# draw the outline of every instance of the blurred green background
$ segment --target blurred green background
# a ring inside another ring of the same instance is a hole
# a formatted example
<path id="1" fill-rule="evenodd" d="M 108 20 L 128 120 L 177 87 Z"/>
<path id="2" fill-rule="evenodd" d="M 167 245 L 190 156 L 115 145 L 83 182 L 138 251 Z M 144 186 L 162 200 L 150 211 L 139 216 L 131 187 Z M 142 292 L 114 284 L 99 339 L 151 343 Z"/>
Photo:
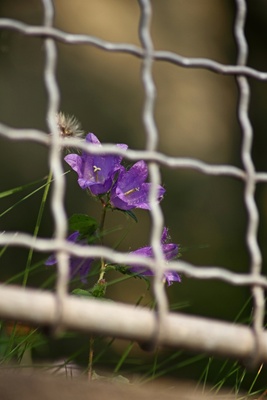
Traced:
<path id="1" fill-rule="evenodd" d="M 240 151 L 242 137 L 236 116 L 238 93 L 235 78 L 197 69 L 186 69 L 164 62 L 155 62 L 154 77 L 157 88 L 157 96 L 155 116 L 159 132 L 159 150 L 167 155 L 197 158 L 209 163 L 242 166 Z M 61 110 L 78 118 L 85 132 L 94 132 L 102 142 L 127 143 L 131 149 L 145 149 L 146 139 L 142 119 L 144 92 L 140 77 L 141 61 L 131 55 L 111 53 L 90 46 L 58 44 L 58 64 L 57 75 L 61 96 Z M 166 189 L 166 195 L 161 206 L 173 241 L 181 245 L 183 259 L 197 265 L 220 266 L 236 272 L 249 273 L 249 257 L 245 240 L 247 219 L 243 198 L 243 184 L 234 178 L 206 176 L 194 171 L 162 168 L 162 181 Z M 152 34 L 155 49 L 172 51 L 187 57 L 206 57 L 225 64 L 235 64 L 237 55 L 233 32 L 235 13 L 235 2 L 230 0 L 153 0 Z M 44 47 L 41 39 L 26 36 L 4 29 L 0 34 L 0 121 L 13 127 L 47 129 L 46 120 L 47 96 L 44 83 Z M 55 27 L 68 32 L 90 34 L 109 41 L 140 44 L 138 36 L 139 9 L 137 0 L 55 0 Z M 188 303 L 183 312 L 233 321 L 250 295 L 249 289 L 236 287 L 217 281 L 199 281 L 183 276 L 182 283 L 166 289 L 171 303 Z M 1 171 L 0 192 L 41 178 L 48 174 L 48 149 L 29 142 L 9 141 L 0 137 L 0 165 Z M 265 0 L 249 1 L 246 34 L 249 45 L 249 65 L 263 71 L 267 68 L 266 46 L 267 36 L 267 6 Z M 251 91 L 250 116 L 254 131 L 253 156 L 257 170 L 266 171 L 266 83 L 250 79 Z M 0 230 L 33 232 L 41 198 L 40 191 L 0 219 Z M 123 215 L 108 215 L 107 227 L 126 226 L 129 232 L 119 247 L 124 251 L 146 245 L 149 241 L 150 219 L 146 211 L 137 211 L 139 224 L 126 220 Z M 0 0 L 0 17 L 17 19 L 35 25 L 42 23 L 43 17 L 42 3 L 38 0 Z M 79 212 L 99 217 L 100 207 L 78 187 L 75 173 L 67 174 L 66 208 L 68 215 Z M 112 286 L 108 289 L 108 297 L 135 304 L 140 294 L 145 294 L 148 303 L 151 298 L 144 283 L 137 280 L 131 280 L 126 283 Z M 5 280 L 25 268 L 27 250 L 9 248 L 1 259 L 0 279 Z M 256 195 L 260 213 L 259 239 L 264 259 L 263 272 L 266 258 L 265 233 L 267 212 L 266 201 L 266 185 L 259 183 Z M 48 203 L 40 232 L 41 237 L 52 237 L 54 227 Z M 41 267 L 30 280 L 30 285 L 39 285 L 51 275 L 51 270 Z M 19 194 L 1 200 L 1 213 L 21 198 Z M 105 240 L 111 246 L 125 231 L 108 236 Z M 34 261 L 45 259 L 43 254 L 34 254 Z M 248 307 L 244 320 L 250 316 L 252 307 Z"/>

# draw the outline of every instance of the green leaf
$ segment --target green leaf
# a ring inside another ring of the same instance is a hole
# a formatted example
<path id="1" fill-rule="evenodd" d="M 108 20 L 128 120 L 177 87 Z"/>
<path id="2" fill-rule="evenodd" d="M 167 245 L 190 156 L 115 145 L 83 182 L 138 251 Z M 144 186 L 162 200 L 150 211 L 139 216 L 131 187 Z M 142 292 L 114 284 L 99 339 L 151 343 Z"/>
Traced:
<path id="1" fill-rule="evenodd" d="M 89 216 L 84 214 L 73 214 L 69 219 L 69 229 L 72 231 L 79 231 L 82 236 L 91 236 L 96 230 L 98 226 L 97 221 Z"/>
<path id="2" fill-rule="evenodd" d="M 138 220 L 135 214 L 130 210 L 122 210 L 118 208 L 117 208 L 113 210 L 117 210 L 121 212 L 122 212 L 130 217 L 131 217 L 137 224 Z"/>
<path id="3" fill-rule="evenodd" d="M 140 274 L 131 272 L 128 266 L 122 265 L 114 265 L 115 269 L 122 274 L 127 275 L 131 276 L 129 277 L 138 278 L 144 280 L 147 286 L 147 290 L 149 290 L 150 286 L 150 282 L 147 276 Z"/>
<path id="4" fill-rule="evenodd" d="M 128 210 L 126 210 L 125 213 L 130 217 L 131 217 L 137 224 L 138 220 L 136 216 L 132 211 Z"/>

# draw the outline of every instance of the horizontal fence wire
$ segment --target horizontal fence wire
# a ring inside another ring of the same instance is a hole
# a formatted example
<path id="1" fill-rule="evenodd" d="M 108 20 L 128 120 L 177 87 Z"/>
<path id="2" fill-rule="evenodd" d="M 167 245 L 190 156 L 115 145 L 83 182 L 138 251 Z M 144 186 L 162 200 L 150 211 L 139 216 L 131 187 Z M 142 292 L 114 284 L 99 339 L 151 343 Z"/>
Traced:
<path id="1" fill-rule="evenodd" d="M 256 171 L 251 153 L 253 132 L 248 113 L 250 94 L 248 78 L 267 81 L 267 73 L 246 66 L 248 48 L 244 33 L 246 17 L 246 0 L 235 0 L 236 12 L 234 31 L 237 49 L 237 65 L 225 65 L 206 58 L 187 58 L 171 52 L 154 50 L 150 29 L 152 17 L 152 4 L 150 0 L 139 0 L 140 13 L 139 36 L 142 47 L 126 43 L 112 43 L 93 36 L 67 33 L 53 27 L 53 0 L 43 0 L 44 22 L 42 26 L 32 26 L 19 21 L 5 18 L 0 19 L 0 29 L 17 31 L 27 36 L 43 38 L 45 47 L 44 81 L 48 96 L 47 109 L 48 128 L 51 135 L 37 130 L 15 129 L 0 123 L 0 135 L 10 140 L 38 142 L 50 148 L 50 166 L 54 182 L 51 206 L 55 227 L 55 238 L 43 239 L 20 232 L 1 232 L 0 245 L 19 246 L 42 252 L 55 252 L 58 260 L 56 294 L 0 284 L 0 317 L 80 331 L 92 332 L 141 341 L 155 341 L 159 344 L 242 359 L 249 359 L 253 362 L 267 361 L 267 334 L 264 330 L 264 291 L 267 287 L 267 280 L 262 274 L 262 257 L 257 239 L 259 220 L 259 215 L 255 199 L 256 183 L 267 182 L 267 173 Z M 74 138 L 62 139 L 58 133 L 54 116 L 58 112 L 60 94 L 56 78 L 57 58 L 56 41 L 71 45 L 85 44 L 96 47 L 103 51 L 129 54 L 142 60 L 141 78 L 144 91 L 143 121 L 146 135 L 146 149 L 141 151 L 129 149 L 125 152 L 108 144 L 104 145 L 99 149 Z M 154 260 L 100 246 L 86 247 L 66 241 L 67 218 L 64 206 L 65 180 L 60 150 L 71 146 L 88 151 L 93 154 L 118 154 L 129 160 L 144 160 L 148 162 L 150 181 L 152 185 L 150 193 L 152 226 L 150 240 L 154 253 Z M 244 185 L 244 200 L 247 212 L 246 244 L 250 257 L 250 273 L 240 274 L 215 266 L 198 266 L 179 260 L 169 262 L 167 268 L 163 261 L 160 239 L 164 221 L 162 211 L 156 200 L 157 186 L 160 182 L 160 166 L 177 169 L 191 169 L 210 176 L 227 176 L 242 181 Z M 242 135 L 241 155 L 243 168 L 227 165 L 213 165 L 194 158 L 171 157 L 157 151 L 159 136 L 154 116 L 156 97 L 156 87 L 153 78 L 153 64 L 160 61 L 170 63 L 182 68 L 198 68 L 225 75 L 235 76 L 239 93 L 238 108 L 238 118 Z M 157 310 L 152 311 L 116 303 L 108 304 L 94 300 L 78 299 L 68 295 L 68 255 L 101 258 L 119 264 L 143 264 L 154 271 L 153 287 Z M 162 275 L 166 268 L 173 270 L 198 279 L 217 279 L 233 285 L 250 287 L 254 303 L 253 325 L 249 327 L 168 312 L 168 302 L 161 280 Z"/>
<path id="2" fill-rule="evenodd" d="M 255 339 L 253 331 L 246 326 L 181 314 L 168 313 L 164 319 L 164 328 L 156 338 L 159 345 L 183 349 L 235 359 L 240 359 L 245 362 L 249 362 L 255 347 Z M 88 333 L 93 333 L 125 339 L 137 341 L 141 344 L 151 343 L 151 339 L 155 339 L 155 331 L 158 326 L 158 322 L 153 314 L 149 309 L 111 302 L 103 302 L 93 299 L 89 301 L 75 296 L 67 296 L 64 301 L 64 307 L 61 317 L 61 323 L 64 328 L 73 331 Z M 11 319 L 25 321 L 37 326 L 58 326 L 58 308 L 56 297 L 51 292 L 31 289 L 26 290 L 10 285 L 1 287 L 0 295 L 1 305 L 1 317 Z M 261 355 L 260 359 L 263 363 L 267 361 L 267 333 L 263 332 L 262 337 Z"/>

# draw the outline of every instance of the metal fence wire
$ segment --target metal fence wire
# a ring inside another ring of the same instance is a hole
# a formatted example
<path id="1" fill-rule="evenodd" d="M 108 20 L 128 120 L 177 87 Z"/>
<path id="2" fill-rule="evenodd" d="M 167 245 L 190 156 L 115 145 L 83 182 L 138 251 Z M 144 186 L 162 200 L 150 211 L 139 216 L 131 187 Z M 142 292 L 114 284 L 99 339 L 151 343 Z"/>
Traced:
<path id="1" fill-rule="evenodd" d="M 42 0 L 44 9 L 44 25 L 32 26 L 13 19 L 0 18 L 0 29 L 16 31 L 24 35 L 43 39 L 45 52 L 44 79 L 48 97 L 47 110 L 48 128 L 52 135 L 37 130 L 15 129 L 0 123 L 0 134 L 9 140 L 38 142 L 50 148 L 50 166 L 54 179 L 54 183 L 51 204 L 55 227 L 55 237 L 51 239 L 37 238 L 21 232 L 1 232 L 0 246 L 20 246 L 42 252 L 56 252 L 58 260 L 58 274 L 55 294 L 50 292 L 7 285 L 0 285 L 0 317 L 79 331 L 95 333 L 141 341 L 152 341 L 158 344 L 239 359 L 246 359 L 254 363 L 267 361 L 267 334 L 264 329 L 264 291 L 267 286 L 267 280 L 262 274 L 262 257 L 257 238 L 259 221 L 259 214 L 255 199 L 255 190 L 258 182 L 267 182 L 267 173 L 256 171 L 252 156 L 253 131 L 248 113 L 250 94 L 249 78 L 266 82 L 267 74 L 246 66 L 248 51 L 244 30 L 246 18 L 246 0 L 235 0 L 236 12 L 234 31 L 237 49 L 237 60 L 235 65 L 224 65 L 207 58 L 186 58 L 172 52 L 154 50 L 151 34 L 152 4 L 151 0 L 139 0 L 140 11 L 139 34 L 142 47 L 130 44 L 113 43 L 88 35 L 66 33 L 53 27 L 54 10 L 52 0 Z M 59 136 L 54 116 L 59 110 L 59 86 L 56 78 L 57 58 L 56 42 L 94 46 L 105 52 L 126 53 L 143 61 L 141 77 L 145 98 L 143 109 L 143 119 L 146 135 L 146 149 L 141 151 L 129 149 L 126 154 L 119 149 L 109 145 L 102 145 L 101 154 L 121 154 L 129 160 L 144 160 L 148 162 L 150 179 L 152 186 L 150 197 L 152 201 L 151 218 L 152 222 L 151 243 L 155 255 L 154 259 L 142 258 L 142 264 L 154 270 L 153 287 L 157 310 L 153 311 L 124 304 L 100 302 L 96 300 L 87 300 L 68 295 L 68 255 L 102 258 L 120 264 L 130 264 L 140 261 L 140 257 L 117 251 L 104 246 L 83 247 L 66 241 L 67 227 L 67 218 L 64 205 L 65 179 L 63 172 L 61 149 L 68 146 L 89 151 L 96 155 L 100 150 L 71 137 L 67 143 Z M 174 169 L 183 168 L 196 170 L 207 175 L 234 177 L 242 182 L 244 187 L 244 200 L 247 212 L 246 244 L 250 257 L 250 269 L 245 275 L 214 266 L 196 266 L 179 259 L 167 267 L 197 279 L 218 279 L 231 285 L 250 286 L 254 302 L 252 327 L 170 312 L 168 302 L 161 279 L 165 266 L 161 252 L 160 239 L 163 226 L 163 216 L 160 205 L 155 202 L 156 188 L 160 181 L 160 166 Z M 180 67 L 205 69 L 219 74 L 235 76 L 239 90 L 238 119 L 242 133 L 241 156 L 243 164 L 243 169 L 230 165 L 212 165 L 193 158 L 171 157 L 157 151 L 158 133 L 154 116 L 156 89 L 153 77 L 153 65 L 160 60 Z"/>

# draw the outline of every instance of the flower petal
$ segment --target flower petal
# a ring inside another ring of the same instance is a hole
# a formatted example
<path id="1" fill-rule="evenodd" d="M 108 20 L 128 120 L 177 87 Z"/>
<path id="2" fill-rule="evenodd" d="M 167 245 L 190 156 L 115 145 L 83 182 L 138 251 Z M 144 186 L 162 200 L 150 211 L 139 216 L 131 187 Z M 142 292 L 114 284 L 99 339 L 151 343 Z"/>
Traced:
<path id="1" fill-rule="evenodd" d="M 173 271 L 169 271 L 164 274 L 164 275 L 168 285 L 169 286 L 173 284 L 173 282 L 179 282 L 179 283 L 181 282 L 181 278 L 177 272 Z"/>
<path id="2" fill-rule="evenodd" d="M 111 192 L 110 203 L 115 207 L 124 210 L 129 210 L 135 208 L 147 209 L 151 209 L 149 202 L 149 194 L 151 187 L 151 183 L 145 183 L 148 173 L 148 169 L 146 163 L 142 160 L 133 165 L 128 171 L 123 167 L 121 166 L 118 178 L 116 183 L 113 188 Z M 165 192 L 164 188 L 158 185 L 158 201 L 161 201 Z"/>
<path id="3" fill-rule="evenodd" d="M 76 173 L 77 171 L 78 176 L 81 176 L 82 166 L 82 157 L 77 154 L 67 154 L 64 159 L 71 167 Z"/>
<path id="4" fill-rule="evenodd" d="M 162 250 L 166 259 L 167 260 L 171 260 L 177 257 L 179 251 L 178 246 L 177 244 L 172 243 L 162 244 Z"/>
<path id="5" fill-rule="evenodd" d="M 94 155 L 84 151 L 81 156 L 74 154 L 70 154 L 64 158 L 65 160 L 78 175 L 78 183 L 83 190 L 89 188 L 92 194 L 95 195 L 106 193 L 110 190 L 113 183 L 113 177 L 117 170 L 120 169 L 120 164 L 122 160 L 122 156 L 105 154 L 107 155 Z M 93 133 L 89 133 L 86 137 L 85 141 L 101 148 L 101 143 Z M 128 146 L 125 144 L 116 144 L 120 149 L 127 150 Z"/>
<path id="6" fill-rule="evenodd" d="M 85 142 L 91 143 L 97 145 L 101 145 L 101 144 L 98 138 L 92 133 L 88 133 L 86 136 L 85 140 L 87 141 Z"/>
<path id="7" fill-rule="evenodd" d="M 86 278 L 90 269 L 94 259 L 90 258 L 83 258 L 75 256 L 71 256 L 69 262 L 69 273 L 70 279 L 73 279 L 78 273 L 80 276 L 80 278 L 82 282 L 86 283 L 87 279 Z M 80 235 L 79 231 L 74 231 L 67 239 L 67 241 L 76 243 L 78 242 L 83 245 L 85 245 L 88 243 L 84 240 L 78 240 Z M 45 263 L 45 265 L 53 265 L 57 263 L 56 257 L 53 253 L 51 256 L 49 256 Z"/>
<path id="8" fill-rule="evenodd" d="M 140 187 L 139 186 L 143 183 L 144 183 L 147 178 L 148 174 L 148 170 L 147 166 L 145 162 L 141 160 L 133 165 L 128 171 L 126 169 L 122 170 L 121 171 L 120 175 L 119 175 L 117 184 L 121 192 L 125 193 L 134 188 Z"/>
<path id="9" fill-rule="evenodd" d="M 162 244 L 166 243 L 166 242 L 168 238 L 168 228 L 166 227 L 164 227 L 163 232 L 161 238 L 161 242 Z"/>
<path id="10" fill-rule="evenodd" d="M 162 251 L 166 260 L 167 261 L 171 260 L 177 257 L 179 249 L 178 245 L 173 243 L 166 243 L 168 236 L 168 228 L 164 227 L 161 239 L 162 247 L 161 245 Z M 141 265 L 133 265 L 129 268 L 131 272 L 136 273 L 140 275 L 151 276 L 155 273 L 148 268 Z M 175 271 L 168 271 L 164 273 L 164 277 L 168 285 L 170 285 L 174 282 L 181 282 L 180 275 Z M 138 249 L 134 251 L 130 252 L 130 254 L 135 254 L 145 257 L 153 257 L 153 250 L 151 246 L 147 246 Z"/>

